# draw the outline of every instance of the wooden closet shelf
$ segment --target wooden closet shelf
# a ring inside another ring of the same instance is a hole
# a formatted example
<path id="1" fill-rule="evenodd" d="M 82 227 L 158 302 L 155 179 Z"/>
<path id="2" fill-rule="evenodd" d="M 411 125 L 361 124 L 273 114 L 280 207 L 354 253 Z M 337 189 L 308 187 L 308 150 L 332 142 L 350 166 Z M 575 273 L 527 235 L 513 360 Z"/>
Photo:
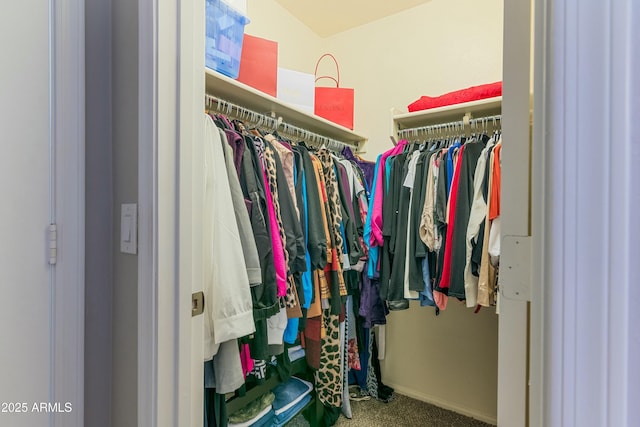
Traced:
<path id="1" fill-rule="evenodd" d="M 398 114 L 393 116 L 394 123 L 398 130 L 411 128 L 452 121 L 456 121 L 461 120 L 464 115 L 468 113 L 473 117 L 480 117 L 501 114 L 502 96 L 490 98 L 470 102 L 457 104 L 436 108 L 408 113 Z"/>
<path id="2" fill-rule="evenodd" d="M 247 390 L 242 396 L 238 395 L 229 398 L 226 403 L 227 409 L 227 413 L 231 414 L 242 408 L 256 399 L 272 390 L 282 382 L 279 375 L 274 369 L 269 369 L 269 376 L 264 382 L 247 384 Z M 322 415 L 322 405 L 317 398 L 315 392 L 315 388 L 311 391 L 312 397 L 311 401 L 300 410 L 299 414 L 308 411 L 308 417 L 318 423 Z M 291 362 L 291 375 L 301 377 L 313 381 L 312 375 L 306 361 L 305 357 Z"/>
<path id="3" fill-rule="evenodd" d="M 205 69 L 206 83 L 206 93 L 264 114 L 271 114 L 282 118 L 284 122 L 339 141 L 357 145 L 361 150 L 367 138 L 342 126 L 329 121 L 321 117 L 309 113 L 249 86 L 209 69 Z"/>

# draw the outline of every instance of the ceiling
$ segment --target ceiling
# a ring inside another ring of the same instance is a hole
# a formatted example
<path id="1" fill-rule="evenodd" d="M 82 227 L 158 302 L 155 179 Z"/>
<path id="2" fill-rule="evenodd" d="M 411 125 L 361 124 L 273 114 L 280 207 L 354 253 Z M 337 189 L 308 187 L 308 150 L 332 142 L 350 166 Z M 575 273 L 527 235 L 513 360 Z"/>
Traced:
<path id="1" fill-rule="evenodd" d="M 430 0 L 328 0 L 321 1 L 313 0 L 275 0 L 281 5 L 320 36 L 326 37 L 385 17 L 430 1 Z"/>

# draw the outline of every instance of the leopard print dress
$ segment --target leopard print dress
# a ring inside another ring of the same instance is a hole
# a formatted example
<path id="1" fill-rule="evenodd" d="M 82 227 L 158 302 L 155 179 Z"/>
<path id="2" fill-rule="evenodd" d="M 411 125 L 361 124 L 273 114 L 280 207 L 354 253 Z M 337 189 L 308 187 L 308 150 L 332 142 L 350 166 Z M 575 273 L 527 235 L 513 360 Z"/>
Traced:
<path id="1" fill-rule="evenodd" d="M 337 271 L 338 275 L 340 296 L 347 296 L 347 291 L 342 273 L 343 271 L 342 265 L 344 257 L 344 241 L 342 236 L 341 225 L 343 220 L 338 185 L 334 167 L 333 158 L 328 149 L 321 149 L 318 153 L 318 157 L 322 164 L 325 178 L 325 183 L 327 192 L 329 212 L 329 227 L 334 250 L 331 262 L 332 266 L 332 270 Z"/>
<path id="2" fill-rule="evenodd" d="M 319 368 L 315 373 L 315 386 L 318 398 L 325 406 L 342 407 L 342 401 L 343 379 L 340 361 L 340 334 L 339 315 L 330 315 L 330 308 L 323 310 L 323 322 L 326 332 L 321 341 L 321 345 L 320 364 Z"/>

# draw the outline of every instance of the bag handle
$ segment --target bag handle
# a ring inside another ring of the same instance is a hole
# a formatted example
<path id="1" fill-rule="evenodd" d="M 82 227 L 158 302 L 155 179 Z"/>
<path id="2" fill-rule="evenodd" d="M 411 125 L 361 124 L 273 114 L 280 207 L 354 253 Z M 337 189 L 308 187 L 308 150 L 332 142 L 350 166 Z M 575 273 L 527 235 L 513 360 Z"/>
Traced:
<path id="1" fill-rule="evenodd" d="M 324 53 L 318 60 L 316 64 L 314 75 L 315 76 L 317 76 L 318 68 L 320 63 L 323 58 L 328 57 L 332 58 L 335 64 L 336 68 L 337 75 L 337 79 L 334 77 L 326 75 L 318 77 L 316 77 L 315 82 L 316 82 L 321 79 L 326 78 L 333 80 L 336 83 L 337 87 L 340 87 L 339 80 L 340 82 L 340 75 L 338 62 L 334 55 L 329 53 Z"/>

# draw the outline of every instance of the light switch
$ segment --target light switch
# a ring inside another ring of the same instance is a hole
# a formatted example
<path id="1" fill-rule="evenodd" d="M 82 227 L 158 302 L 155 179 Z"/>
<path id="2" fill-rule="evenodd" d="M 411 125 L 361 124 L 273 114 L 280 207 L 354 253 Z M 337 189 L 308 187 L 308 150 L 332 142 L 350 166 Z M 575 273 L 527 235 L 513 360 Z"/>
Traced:
<path id="1" fill-rule="evenodd" d="M 137 204 L 133 203 L 129 204 L 121 204 L 121 233 L 120 250 L 122 253 L 137 254 Z"/>
<path id="2" fill-rule="evenodd" d="M 131 223 L 133 218 L 128 215 L 126 215 L 122 217 L 121 237 L 121 241 L 123 242 L 127 242 L 127 243 L 131 241 Z"/>

